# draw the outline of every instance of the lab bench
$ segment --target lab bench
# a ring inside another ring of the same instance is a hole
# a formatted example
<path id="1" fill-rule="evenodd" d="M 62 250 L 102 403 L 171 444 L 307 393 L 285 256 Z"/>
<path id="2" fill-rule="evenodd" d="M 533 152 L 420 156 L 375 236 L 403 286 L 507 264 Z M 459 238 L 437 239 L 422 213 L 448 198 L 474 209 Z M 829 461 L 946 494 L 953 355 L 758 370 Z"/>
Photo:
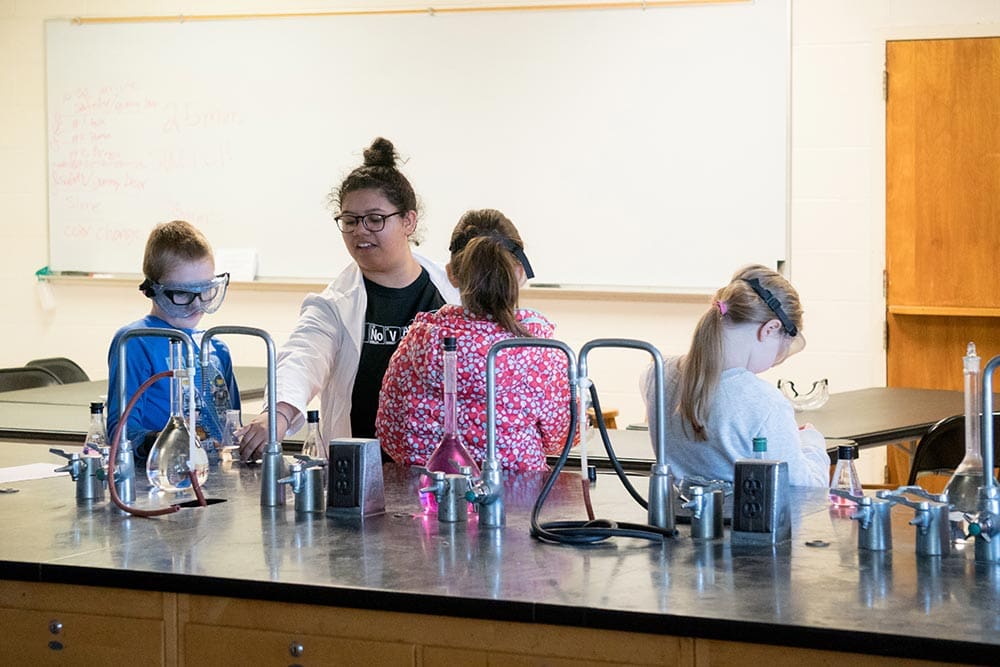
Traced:
<path id="1" fill-rule="evenodd" d="M 776 547 L 732 546 L 728 538 L 697 544 L 680 524 L 678 537 L 663 542 L 618 538 L 586 548 L 541 543 L 529 535 L 530 512 L 545 476 L 536 472 L 506 479 L 507 522 L 502 529 L 480 529 L 474 520 L 448 525 L 418 511 L 416 471 L 389 464 L 383 467 L 387 513 L 365 519 L 298 515 L 292 506 L 261 508 L 259 466 L 213 467 L 204 493 L 223 502 L 154 519 L 124 516 L 106 502 L 78 506 L 68 477 L 12 483 L 18 493 L 0 495 L 0 624 L 0 654 L 18 664 L 62 658 L 78 662 L 142 659 L 157 664 L 357 663 L 392 664 L 740 664 L 766 660 L 775 665 L 838 660 L 874 664 L 913 660 L 995 663 L 1000 644 L 1000 566 L 973 562 L 972 546 L 944 558 L 916 557 L 911 509 L 894 507 L 892 551 L 858 552 L 856 522 L 829 508 L 825 489 L 792 489 L 792 542 Z M 644 523 L 646 515 L 612 475 L 601 474 L 590 492 L 598 518 Z M 580 477 L 566 472 L 558 479 L 542 514 L 542 521 L 585 517 Z M 62 464 L 40 443 L 0 442 L 0 467 L 43 461 Z M 137 505 L 162 504 L 139 474 Z M 646 477 L 632 481 L 645 494 Z"/>

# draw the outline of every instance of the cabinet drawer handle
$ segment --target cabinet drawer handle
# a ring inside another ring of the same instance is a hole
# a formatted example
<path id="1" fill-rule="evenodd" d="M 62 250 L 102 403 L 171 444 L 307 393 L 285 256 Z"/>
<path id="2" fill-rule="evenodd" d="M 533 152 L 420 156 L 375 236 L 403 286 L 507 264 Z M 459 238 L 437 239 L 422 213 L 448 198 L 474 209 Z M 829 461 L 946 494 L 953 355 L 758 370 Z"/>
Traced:
<path id="1" fill-rule="evenodd" d="M 60 634 L 63 628 L 63 624 L 57 620 L 52 620 L 49 624 L 48 628 L 51 634 L 56 635 Z"/>
<path id="2" fill-rule="evenodd" d="M 289 647 L 289 652 L 292 657 L 301 657 L 304 652 L 304 647 L 301 643 L 293 642 Z"/>

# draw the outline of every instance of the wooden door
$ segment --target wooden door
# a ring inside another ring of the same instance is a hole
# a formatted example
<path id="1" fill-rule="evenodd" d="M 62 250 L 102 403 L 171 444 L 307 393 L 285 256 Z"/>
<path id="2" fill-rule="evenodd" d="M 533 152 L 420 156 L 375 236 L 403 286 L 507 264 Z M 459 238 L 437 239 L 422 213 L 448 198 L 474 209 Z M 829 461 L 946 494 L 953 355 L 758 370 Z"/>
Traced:
<path id="1" fill-rule="evenodd" d="M 996 277 L 1000 254 L 1000 38 L 972 38 L 887 42 L 886 167 L 887 386 L 950 389 L 963 389 L 962 360 L 968 341 L 975 341 L 984 366 L 989 358 L 1000 353 L 1000 281 Z"/>

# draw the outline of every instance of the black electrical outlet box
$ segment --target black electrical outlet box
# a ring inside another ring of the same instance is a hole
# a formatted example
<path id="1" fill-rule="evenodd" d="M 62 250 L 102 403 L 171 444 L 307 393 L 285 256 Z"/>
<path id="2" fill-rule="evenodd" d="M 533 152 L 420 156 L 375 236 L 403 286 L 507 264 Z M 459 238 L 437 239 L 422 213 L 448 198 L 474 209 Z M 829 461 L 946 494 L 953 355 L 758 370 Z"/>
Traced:
<path id="1" fill-rule="evenodd" d="M 332 445 L 331 449 L 330 468 L 329 473 L 328 506 L 333 507 L 351 508 L 360 506 L 360 500 L 358 491 L 361 482 L 360 449 L 356 447 Z"/>

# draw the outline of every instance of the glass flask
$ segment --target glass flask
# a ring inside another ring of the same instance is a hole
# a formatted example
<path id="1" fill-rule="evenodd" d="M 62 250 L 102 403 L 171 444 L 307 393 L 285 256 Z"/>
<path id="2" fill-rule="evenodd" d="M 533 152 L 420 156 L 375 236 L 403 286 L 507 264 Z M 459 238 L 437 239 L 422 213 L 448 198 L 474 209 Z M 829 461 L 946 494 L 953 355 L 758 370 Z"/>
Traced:
<path id="1" fill-rule="evenodd" d="M 968 342 L 967 352 L 963 359 L 965 434 L 965 455 L 947 483 L 945 490 L 948 495 L 948 501 L 956 512 L 976 512 L 978 505 L 978 490 L 984 481 L 984 470 L 981 455 L 981 413 L 980 358 L 977 354 L 974 342 Z"/>
<path id="2" fill-rule="evenodd" d="M 307 456 L 312 459 L 317 459 L 327 461 L 329 454 L 328 448 L 323 441 L 322 437 L 319 430 L 319 410 L 307 410 L 307 430 L 302 449 L 302 455 Z M 328 480 L 328 467 L 323 465 L 322 470 L 323 487 L 325 488 Z"/>
<path id="3" fill-rule="evenodd" d="M 328 450 L 323 445 L 319 430 L 319 414 L 318 410 L 307 410 L 307 431 L 302 448 L 302 455 L 315 459 L 328 460 Z"/>
<path id="4" fill-rule="evenodd" d="M 443 434 L 441 440 L 426 462 L 425 468 L 430 472 L 444 472 L 448 474 L 461 474 L 463 466 L 471 468 L 472 475 L 478 477 L 481 470 L 463 443 L 457 427 L 457 340 L 453 337 L 445 337 L 443 343 L 443 360 L 444 370 L 443 393 L 444 404 L 443 409 Z M 432 493 L 420 494 L 421 505 L 426 512 L 437 512 L 437 499 Z M 420 477 L 420 489 L 427 488 L 433 484 L 433 478 L 425 474 Z"/>
<path id="5" fill-rule="evenodd" d="M 226 412 L 226 420 L 223 428 L 219 451 L 221 461 L 231 461 L 239 459 L 239 451 L 240 437 L 235 433 L 242 428 L 241 419 L 241 411 L 238 409 L 228 409 Z"/>
<path id="6" fill-rule="evenodd" d="M 856 445 L 839 445 L 838 450 L 838 460 L 830 484 L 830 489 L 837 489 L 859 497 L 863 494 L 862 486 L 854 462 L 858 457 L 858 450 Z M 831 493 L 830 498 L 831 505 L 838 506 L 855 506 L 856 502 Z"/>
<path id="7" fill-rule="evenodd" d="M 90 403 L 90 421 L 84 444 L 83 454 L 92 456 L 97 455 L 101 455 L 102 449 L 107 447 L 109 443 L 106 431 L 103 411 L 104 407 L 103 402 L 97 401 Z"/>
<path id="8" fill-rule="evenodd" d="M 154 487 L 163 491 L 179 491 L 191 488 L 190 471 L 195 471 L 199 485 L 204 485 L 208 475 L 209 463 L 207 454 L 183 417 L 184 395 L 185 388 L 193 395 L 191 380 L 191 371 L 183 367 L 179 344 L 171 342 L 171 357 L 174 374 L 171 378 L 171 413 L 168 421 L 157 437 L 149 453 L 146 466 L 148 480 Z M 188 402 L 193 406 L 194 402 L 191 394 Z"/>
<path id="9" fill-rule="evenodd" d="M 104 414 L 104 403 L 100 401 L 90 402 L 90 421 L 84 443 L 82 454 L 84 456 L 100 458 L 100 466 L 102 471 L 107 471 L 108 465 L 109 440 L 107 436 Z"/>

